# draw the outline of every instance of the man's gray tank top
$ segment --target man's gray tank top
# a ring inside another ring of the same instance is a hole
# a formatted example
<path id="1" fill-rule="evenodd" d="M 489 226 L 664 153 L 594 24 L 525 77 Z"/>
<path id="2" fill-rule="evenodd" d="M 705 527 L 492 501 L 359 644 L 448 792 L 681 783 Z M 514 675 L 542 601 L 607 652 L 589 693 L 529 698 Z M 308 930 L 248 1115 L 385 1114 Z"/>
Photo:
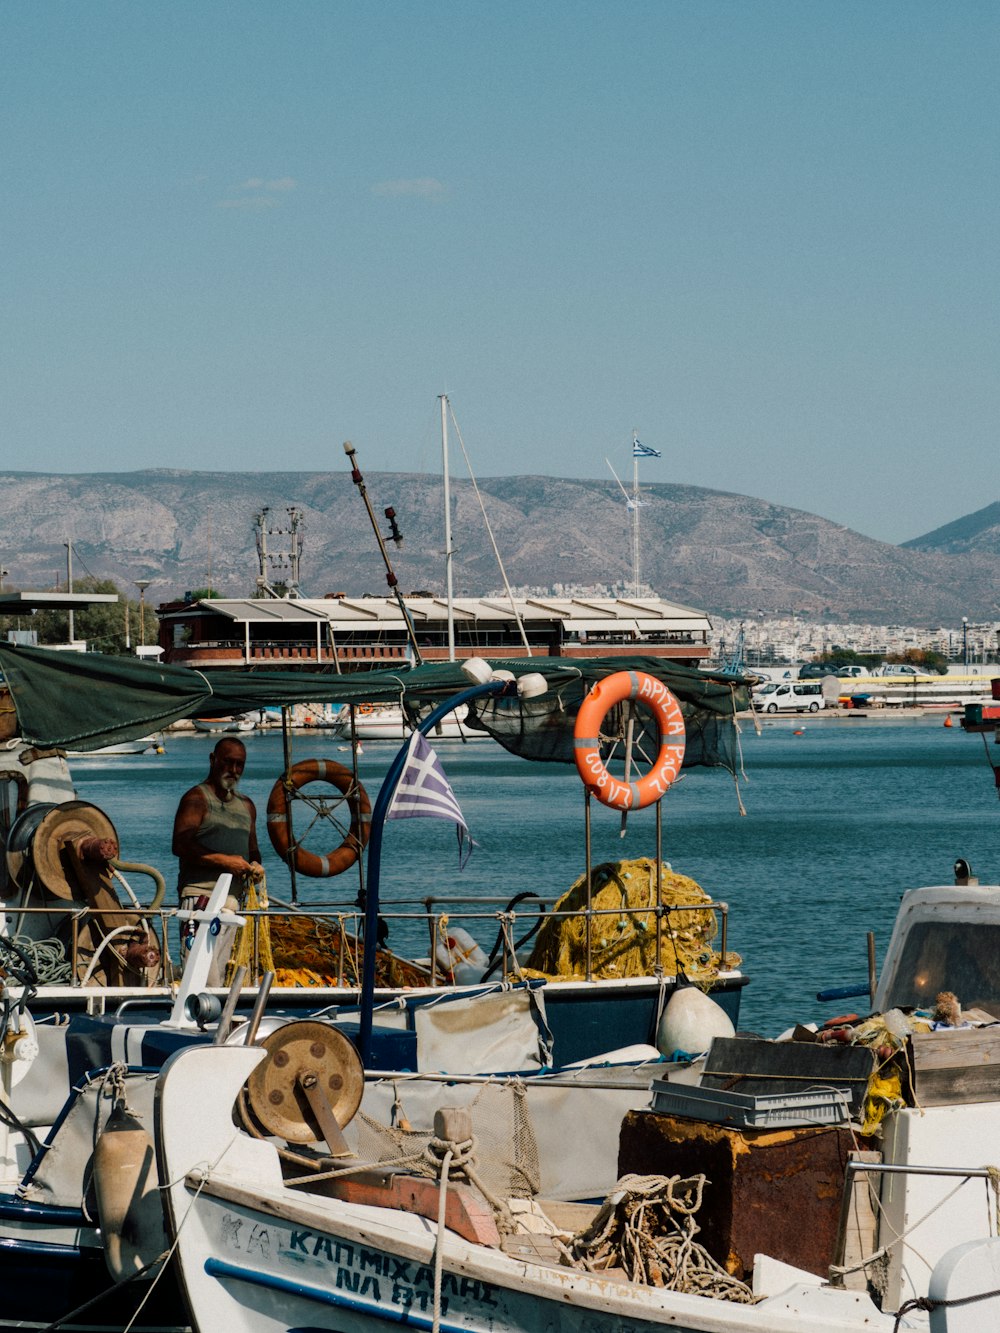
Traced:
<path id="1" fill-rule="evenodd" d="M 209 852 L 241 856 L 249 861 L 251 817 L 250 808 L 246 799 L 236 792 L 229 802 L 222 802 L 209 785 L 202 783 L 197 788 L 206 802 L 206 813 L 197 833 L 197 841 Z M 205 867 L 181 860 L 179 864 L 178 893 L 183 896 L 196 890 L 200 893 L 211 893 L 219 874 L 207 879 Z"/>

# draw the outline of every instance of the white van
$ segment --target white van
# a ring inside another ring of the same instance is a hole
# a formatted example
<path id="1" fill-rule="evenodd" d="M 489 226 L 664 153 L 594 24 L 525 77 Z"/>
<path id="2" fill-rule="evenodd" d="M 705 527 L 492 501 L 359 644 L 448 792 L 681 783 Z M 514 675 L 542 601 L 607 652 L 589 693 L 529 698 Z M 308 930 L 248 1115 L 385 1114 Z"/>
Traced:
<path id="1" fill-rule="evenodd" d="M 818 680 L 797 680 L 785 682 L 773 682 L 753 691 L 751 702 L 755 710 L 771 713 L 782 711 L 815 712 L 825 707 L 825 701 L 822 682 Z"/>

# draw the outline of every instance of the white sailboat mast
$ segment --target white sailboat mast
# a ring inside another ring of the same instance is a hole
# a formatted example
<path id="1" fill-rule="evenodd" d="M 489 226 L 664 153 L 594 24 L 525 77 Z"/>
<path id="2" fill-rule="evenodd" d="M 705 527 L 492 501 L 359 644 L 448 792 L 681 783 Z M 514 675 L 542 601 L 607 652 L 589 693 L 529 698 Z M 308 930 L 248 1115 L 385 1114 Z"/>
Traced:
<path id="1" fill-rule="evenodd" d="M 455 662 L 454 610 L 453 603 L 453 549 L 451 525 L 449 457 L 447 419 L 449 404 L 447 394 L 440 395 L 444 499 L 444 540 L 447 622 L 448 661 Z"/>
<path id="2" fill-rule="evenodd" d="M 633 594 L 637 599 L 640 595 L 640 506 L 638 472 L 637 432 L 633 430 L 632 439 L 633 485 L 632 500 Z"/>

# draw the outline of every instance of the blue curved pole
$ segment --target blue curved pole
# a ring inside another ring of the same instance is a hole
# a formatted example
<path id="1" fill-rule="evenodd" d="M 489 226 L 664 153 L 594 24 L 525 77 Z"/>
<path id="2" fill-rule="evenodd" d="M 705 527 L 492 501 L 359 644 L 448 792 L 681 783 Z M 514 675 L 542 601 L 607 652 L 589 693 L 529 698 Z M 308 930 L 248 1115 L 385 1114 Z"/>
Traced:
<path id="1" fill-rule="evenodd" d="M 368 871 L 365 906 L 364 947 L 358 1048 L 364 1067 L 368 1068 L 371 1061 L 372 1035 L 378 930 L 381 853 L 384 825 L 388 809 L 404 769 L 409 747 L 409 739 L 393 758 L 373 806 L 368 851 Z M 516 681 L 498 680 L 472 686 L 452 696 L 435 708 L 417 728 L 425 737 L 440 720 L 455 709 L 476 698 L 517 694 Z"/>

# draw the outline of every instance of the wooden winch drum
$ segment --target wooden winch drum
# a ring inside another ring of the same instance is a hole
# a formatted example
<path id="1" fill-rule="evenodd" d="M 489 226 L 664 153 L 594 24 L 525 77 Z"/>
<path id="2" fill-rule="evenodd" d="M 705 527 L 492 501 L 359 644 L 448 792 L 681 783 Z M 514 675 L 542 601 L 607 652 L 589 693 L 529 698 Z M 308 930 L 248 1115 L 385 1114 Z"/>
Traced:
<path id="1" fill-rule="evenodd" d="M 40 802 L 27 808 L 12 824 L 8 837 L 4 855 L 6 874 L 0 893 L 0 897 L 7 901 L 28 888 L 33 867 L 32 848 L 35 834 L 45 815 L 55 808 L 55 804 Z"/>

